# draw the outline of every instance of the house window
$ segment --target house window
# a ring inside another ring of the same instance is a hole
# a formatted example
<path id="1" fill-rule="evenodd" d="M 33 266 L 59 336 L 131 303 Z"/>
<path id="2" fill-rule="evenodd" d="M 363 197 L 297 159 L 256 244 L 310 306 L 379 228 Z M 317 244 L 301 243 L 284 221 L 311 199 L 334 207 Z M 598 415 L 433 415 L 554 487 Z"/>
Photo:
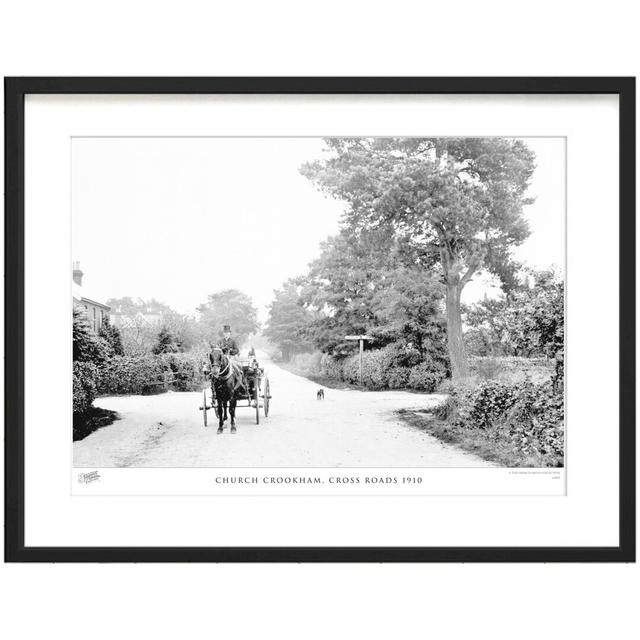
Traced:
<path id="1" fill-rule="evenodd" d="M 93 328 L 96 333 L 97 331 L 97 324 L 96 309 L 97 308 L 93 307 Z"/>

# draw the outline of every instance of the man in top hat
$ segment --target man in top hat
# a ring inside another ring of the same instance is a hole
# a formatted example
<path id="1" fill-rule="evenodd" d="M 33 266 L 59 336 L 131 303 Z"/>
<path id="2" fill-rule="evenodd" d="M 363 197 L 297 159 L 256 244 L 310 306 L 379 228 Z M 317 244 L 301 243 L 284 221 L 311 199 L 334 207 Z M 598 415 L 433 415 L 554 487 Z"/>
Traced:
<path id="1" fill-rule="evenodd" d="M 239 350 L 236 341 L 232 338 L 231 333 L 231 329 L 229 325 L 224 325 L 223 330 L 223 338 L 220 344 L 220 346 L 224 354 L 232 356 L 236 356 L 239 354 Z"/>

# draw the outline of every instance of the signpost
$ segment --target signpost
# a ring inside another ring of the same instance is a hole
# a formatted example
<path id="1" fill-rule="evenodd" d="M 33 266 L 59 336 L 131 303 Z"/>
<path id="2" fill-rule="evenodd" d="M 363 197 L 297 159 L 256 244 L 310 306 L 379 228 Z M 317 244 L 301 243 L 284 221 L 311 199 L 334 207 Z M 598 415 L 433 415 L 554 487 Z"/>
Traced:
<path id="1" fill-rule="evenodd" d="M 350 335 L 345 337 L 346 340 L 359 340 L 359 370 L 360 386 L 364 385 L 363 384 L 363 355 L 364 341 L 373 339 L 372 337 L 365 335 Z"/>

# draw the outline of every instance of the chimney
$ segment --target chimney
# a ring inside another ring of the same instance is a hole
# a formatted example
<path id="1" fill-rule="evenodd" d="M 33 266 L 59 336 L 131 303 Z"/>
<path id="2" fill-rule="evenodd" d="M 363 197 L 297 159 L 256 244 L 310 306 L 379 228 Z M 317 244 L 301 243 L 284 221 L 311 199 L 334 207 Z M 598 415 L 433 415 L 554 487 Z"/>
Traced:
<path id="1" fill-rule="evenodd" d="M 81 269 L 80 268 L 80 263 L 78 262 L 74 262 L 73 265 L 73 280 L 77 285 L 82 286 L 82 281 L 83 273 Z"/>

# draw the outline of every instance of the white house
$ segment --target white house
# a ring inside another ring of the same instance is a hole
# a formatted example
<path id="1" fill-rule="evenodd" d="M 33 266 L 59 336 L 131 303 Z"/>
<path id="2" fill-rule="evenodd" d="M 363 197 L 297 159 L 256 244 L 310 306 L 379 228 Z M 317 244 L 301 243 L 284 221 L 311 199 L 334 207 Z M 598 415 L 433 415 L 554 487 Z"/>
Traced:
<path id="1" fill-rule="evenodd" d="M 72 291 L 74 304 L 84 309 L 92 329 L 97 333 L 104 322 L 105 318 L 109 317 L 110 307 L 103 303 L 98 301 L 97 298 L 90 293 L 83 284 L 83 273 L 78 262 L 73 262 L 73 276 Z"/>

